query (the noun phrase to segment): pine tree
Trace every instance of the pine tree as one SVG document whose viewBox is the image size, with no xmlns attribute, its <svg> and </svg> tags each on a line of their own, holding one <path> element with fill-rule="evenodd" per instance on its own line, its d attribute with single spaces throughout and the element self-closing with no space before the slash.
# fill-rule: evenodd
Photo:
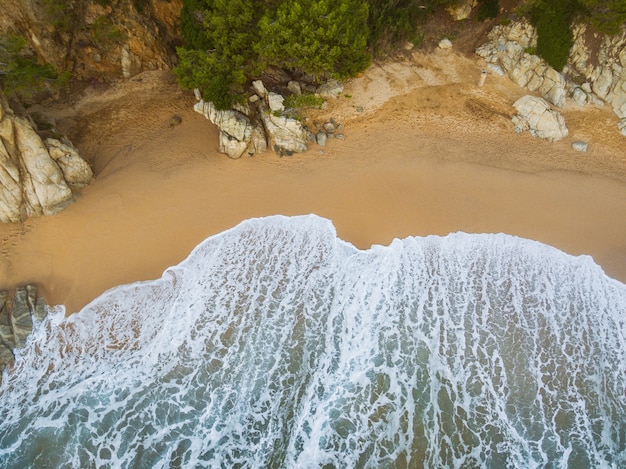
<svg viewBox="0 0 626 469">
<path fill-rule="evenodd" d="M 285 0 L 278 8 L 274 17 L 266 15 L 260 21 L 260 40 L 257 46 L 258 52 L 269 62 L 287 69 L 297 70 L 320 77 L 332 76 L 342 78 L 353 75 L 367 67 L 370 59 L 366 49 L 368 34 L 367 23 L 368 9 L 367 4 L 360 0 Z"/>
</svg>

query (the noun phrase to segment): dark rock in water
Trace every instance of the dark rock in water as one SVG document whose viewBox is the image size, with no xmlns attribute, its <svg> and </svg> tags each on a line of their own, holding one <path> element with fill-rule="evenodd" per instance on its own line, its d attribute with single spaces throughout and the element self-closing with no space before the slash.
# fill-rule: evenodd
<svg viewBox="0 0 626 469">
<path fill-rule="evenodd" d="M 43 298 L 37 297 L 37 288 L 34 284 L 18 287 L 12 302 L 9 296 L 9 292 L 5 291 L 0 291 L 0 372 L 8 366 L 12 364 L 14 360 L 14 349 L 23 347 L 26 341 L 28 336 L 32 331 L 34 318 L 40 321 L 45 318 L 47 312 Z"/>
<path fill-rule="evenodd" d="M 8 301 L 8 292 L 4 291 L 0 291 L 0 371 L 14 362 L 14 356 L 12 351 L 15 345 L 14 342 L 12 329 L 10 323 Z"/>
<path fill-rule="evenodd" d="M 33 324 L 32 319 L 31 310 L 29 306 L 29 301 L 28 292 L 26 287 L 19 287 L 16 292 L 13 305 L 13 309 L 10 316 L 16 348 L 20 348 L 24 346 L 27 337 L 32 331 Z"/>
</svg>

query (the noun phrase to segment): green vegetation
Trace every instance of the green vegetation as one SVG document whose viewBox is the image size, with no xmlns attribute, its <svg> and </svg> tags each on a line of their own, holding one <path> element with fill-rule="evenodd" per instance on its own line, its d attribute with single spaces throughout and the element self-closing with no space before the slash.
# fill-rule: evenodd
<svg viewBox="0 0 626 469">
<path fill-rule="evenodd" d="M 75 28 L 77 15 L 72 0 L 41 0 L 41 3 L 44 8 L 48 19 L 55 28 L 61 31 L 68 32 L 72 31 Z"/>
<path fill-rule="evenodd" d="M 480 2 L 480 4 L 477 13 L 477 20 L 482 21 L 487 19 L 491 19 L 496 18 L 499 12 L 499 0 L 484 0 Z"/>
<path fill-rule="evenodd" d="M 180 84 L 187 88 L 200 88 L 205 99 L 213 101 L 218 108 L 228 108 L 239 98 L 248 83 L 270 65 L 277 66 L 293 73 L 311 75 L 320 82 L 332 77 L 343 78 L 353 76 L 367 67 L 372 57 L 393 51 L 408 41 L 418 44 L 424 39 L 424 25 L 436 9 L 454 5 L 459 0 L 263 0 L 183 0 L 181 15 L 181 30 L 184 46 L 178 49 L 179 63 L 175 69 Z M 582 18 L 603 32 L 615 32 L 626 20 L 626 0 L 530 0 L 524 8 L 538 31 L 537 53 L 556 69 L 561 70 L 566 62 L 573 39 L 571 27 L 573 19 Z M 498 17 L 499 0 L 481 0 L 476 19 L 481 20 Z"/>
<path fill-rule="evenodd" d="M 108 16 L 103 15 L 96 18 L 92 26 L 92 35 L 95 44 L 105 48 L 107 48 L 115 44 L 120 43 L 125 39 L 125 34 L 112 23 Z"/>
<path fill-rule="evenodd" d="M 367 51 L 367 5 L 360 0 L 268 0 L 260 3 L 252 0 L 185 0 L 181 13 L 181 33 L 186 46 L 178 49 L 179 63 L 175 70 L 181 86 L 200 89 L 207 100 L 213 101 L 217 108 L 229 108 L 249 78 L 259 75 L 268 64 L 311 75 L 321 80 L 330 77 L 345 78 L 363 70 L 369 63 L 370 57 Z"/>
<path fill-rule="evenodd" d="M 290 95 L 285 98 L 284 105 L 287 109 L 317 108 L 321 107 L 325 101 L 320 95 L 312 93 L 304 93 L 300 95 Z"/>
<path fill-rule="evenodd" d="M 30 53 L 26 47 L 26 40 L 22 37 L 11 35 L 0 36 L 0 85 L 6 95 L 14 95 L 25 99 L 32 98 L 35 94 L 46 91 L 55 91 L 67 84 L 69 77 L 69 73 L 59 74 L 52 65 L 46 63 L 42 64 L 38 62 L 36 57 Z"/>
<path fill-rule="evenodd" d="M 578 2 L 584 10 L 592 25 L 602 32 L 609 34 L 616 34 L 626 22 L 626 0 L 578 0 Z"/>
<path fill-rule="evenodd" d="M 382 54 L 392 51 L 399 45 L 408 41 L 416 45 L 423 41 L 423 34 L 421 30 L 426 21 L 437 8 L 456 4 L 458 0 L 365 0 L 369 7 L 369 14 L 367 22 L 369 29 L 368 46 L 376 54 Z"/>
<path fill-rule="evenodd" d="M 558 70 L 562 70 L 567 61 L 570 49 L 573 43 L 573 37 L 571 29 L 572 22 L 576 19 L 588 22 L 601 32 L 609 34 L 616 34 L 626 21 L 626 0 L 536 0 L 530 6 L 529 13 L 532 23 L 536 26 L 538 35 L 537 54 L 543 58 L 553 67 Z"/>
</svg>

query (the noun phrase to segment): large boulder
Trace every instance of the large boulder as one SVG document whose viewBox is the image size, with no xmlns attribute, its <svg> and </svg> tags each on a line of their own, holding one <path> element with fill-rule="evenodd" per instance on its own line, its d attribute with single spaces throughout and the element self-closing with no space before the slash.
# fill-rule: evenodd
<svg viewBox="0 0 626 469">
<path fill-rule="evenodd" d="M 295 119 L 284 116 L 278 116 L 271 112 L 266 112 L 262 107 L 260 114 L 264 126 L 266 130 L 271 149 L 275 152 L 281 155 L 290 155 L 294 153 L 303 152 L 307 150 L 307 134 L 301 122 Z"/>
<path fill-rule="evenodd" d="M 0 163 L 0 222 L 21 222 L 28 216 L 51 215 L 59 212 L 71 202 L 76 191 L 87 185 L 94 178 L 90 167 L 78 154 L 77 150 L 68 142 L 64 142 L 54 139 L 48 139 L 44 143 L 28 120 L 15 116 L 4 100 L 0 98 Z"/>
<path fill-rule="evenodd" d="M 24 346 L 33 328 L 34 320 L 43 321 L 48 313 L 43 298 L 38 296 L 36 285 L 30 284 L 17 288 L 12 299 L 7 291 L 0 291 L 0 381 L 2 370 L 14 362 L 14 351 Z"/>
<path fill-rule="evenodd" d="M 568 130 L 561 114 L 551 109 L 549 103 L 545 100 L 536 96 L 527 95 L 517 100 L 514 104 L 517 114 L 512 118 L 516 132 L 520 133 L 527 130 L 535 137 L 539 137 L 551 141 L 556 141 L 560 140 L 568 135 Z"/>
<path fill-rule="evenodd" d="M 201 100 L 194 105 L 194 110 L 203 115 L 219 128 L 219 150 L 234 159 L 240 158 L 247 150 L 251 140 L 253 127 L 248 117 L 243 113 L 235 109 L 225 110 L 218 110 L 212 102 L 206 102 Z"/>
</svg>

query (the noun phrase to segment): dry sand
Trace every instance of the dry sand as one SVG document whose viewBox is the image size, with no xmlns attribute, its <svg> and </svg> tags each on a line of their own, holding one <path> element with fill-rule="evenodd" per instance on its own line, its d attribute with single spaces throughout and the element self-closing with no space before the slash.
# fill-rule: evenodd
<svg viewBox="0 0 626 469">
<path fill-rule="evenodd" d="M 168 266 L 178 263 L 202 240 L 252 217 L 314 213 L 333 220 L 339 236 L 360 248 L 389 243 L 393 238 L 455 232 L 503 232 L 544 242 L 574 255 L 590 254 L 608 275 L 626 282 L 626 142 L 617 130 L 617 119 L 608 108 L 568 106 L 563 110 L 571 135 L 562 142 L 550 143 L 514 133 L 510 120 L 513 102 L 525 92 L 505 78 L 489 76 L 485 88 L 476 87 L 482 64 L 479 60 L 441 51 L 371 67 L 364 76 L 347 84 L 344 94 L 323 111 L 311 112 L 310 119 L 335 118 L 345 126 L 346 140 L 331 140 L 325 149 L 314 145 L 307 153 L 281 158 L 271 152 L 234 161 L 217 152 L 217 129 L 191 109 L 194 101 L 190 93 L 180 91 L 169 73 L 149 72 L 111 87 L 89 87 L 72 101 L 48 110 L 92 165 L 98 177 L 63 213 L 0 227 L 2 258 L 0 265 L 0 288 L 10 288 L 30 281 L 40 285 L 48 304 L 65 304 L 69 315 L 114 285 L 159 277 Z M 589 142 L 589 152 L 580 154 L 570 147 L 576 139 Z M 173 114 L 183 117 L 181 125 L 169 126 Z"/>
</svg>

